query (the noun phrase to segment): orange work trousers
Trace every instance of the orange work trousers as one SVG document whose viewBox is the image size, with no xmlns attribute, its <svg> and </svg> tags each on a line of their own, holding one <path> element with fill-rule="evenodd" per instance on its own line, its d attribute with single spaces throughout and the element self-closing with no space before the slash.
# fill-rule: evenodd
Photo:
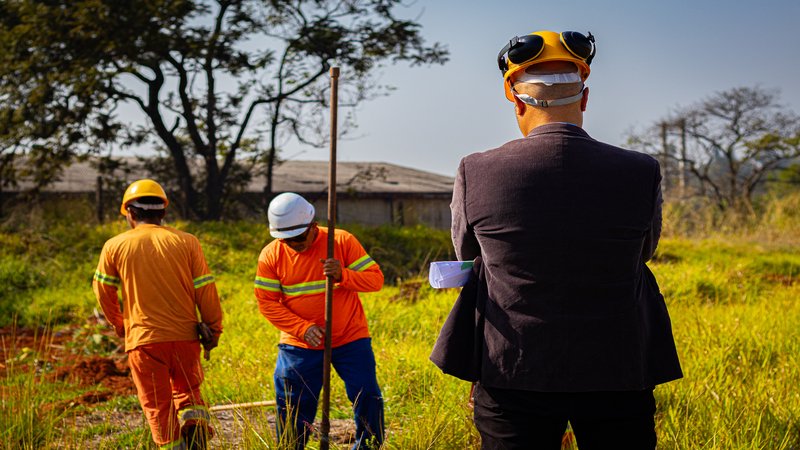
<svg viewBox="0 0 800 450">
<path fill-rule="evenodd" d="M 180 445 L 181 440 L 181 427 L 188 423 L 208 423 L 210 416 L 207 408 L 201 397 L 200 389 L 203 379 L 203 373 L 200 361 L 200 345 L 198 341 L 176 341 L 174 342 L 162 342 L 142 345 L 128 352 L 128 360 L 140 403 L 149 424 L 154 442 L 161 448 L 170 448 L 170 444 Z"/>
</svg>

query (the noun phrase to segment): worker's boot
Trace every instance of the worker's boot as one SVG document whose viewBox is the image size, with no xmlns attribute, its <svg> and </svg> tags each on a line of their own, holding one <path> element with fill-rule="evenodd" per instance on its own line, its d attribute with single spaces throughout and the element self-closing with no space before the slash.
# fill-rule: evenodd
<svg viewBox="0 0 800 450">
<path fill-rule="evenodd" d="M 185 425 L 181 430 L 181 433 L 186 444 L 186 448 L 189 450 L 207 450 L 207 442 L 209 437 L 208 426 L 203 423 L 193 423 Z"/>
</svg>

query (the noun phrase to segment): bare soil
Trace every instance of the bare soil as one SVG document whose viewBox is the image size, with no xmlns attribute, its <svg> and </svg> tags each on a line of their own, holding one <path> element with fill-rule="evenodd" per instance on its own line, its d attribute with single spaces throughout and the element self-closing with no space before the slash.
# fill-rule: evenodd
<svg viewBox="0 0 800 450">
<path fill-rule="evenodd" d="M 61 422 L 64 428 L 91 429 L 104 430 L 93 436 L 81 438 L 88 448 L 107 447 L 117 434 L 147 428 L 143 414 L 138 407 L 128 410 L 104 407 L 106 403 L 118 397 L 136 396 L 136 392 L 127 363 L 127 356 L 119 346 L 109 351 L 96 354 L 88 354 L 85 346 L 75 344 L 88 338 L 84 334 L 89 333 L 91 338 L 98 339 L 97 333 L 103 336 L 102 342 L 111 343 L 119 342 L 112 330 L 101 327 L 94 327 L 85 332 L 86 326 L 75 325 L 58 329 L 54 332 L 42 329 L 14 328 L 10 327 L 0 328 L 0 380 L 12 374 L 31 373 L 41 382 L 63 383 L 87 389 L 75 397 L 43 405 L 41 409 L 42 414 L 67 412 Z M 228 410 L 215 412 L 212 421 L 217 436 L 212 441 L 212 447 L 245 448 L 242 440 L 243 430 L 261 427 L 267 427 L 259 433 L 274 433 L 274 409 L 270 407 Z M 331 420 L 330 441 L 337 444 L 345 444 L 354 440 L 355 428 L 352 420 Z M 0 385 L 0 400 L 6 397 L 6 390 Z M 91 319 L 89 326 L 96 325 L 96 319 Z"/>
</svg>

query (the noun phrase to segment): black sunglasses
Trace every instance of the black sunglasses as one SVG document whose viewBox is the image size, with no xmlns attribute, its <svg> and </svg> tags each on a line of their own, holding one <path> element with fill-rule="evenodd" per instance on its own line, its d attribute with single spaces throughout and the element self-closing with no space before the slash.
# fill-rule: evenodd
<svg viewBox="0 0 800 450">
<path fill-rule="evenodd" d="M 309 226 L 302 234 L 289 238 L 281 239 L 282 242 L 287 243 L 300 243 L 304 242 L 307 238 L 310 232 L 311 228 L 311 226 Z"/>
<path fill-rule="evenodd" d="M 513 37 L 501 50 L 498 55 L 498 65 L 500 70 L 504 75 L 508 70 L 508 61 L 518 65 L 536 59 L 543 51 L 545 44 L 543 37 L 535 34 Z M 591 32 L 586 36 L 579 32 L 571 31 L 567 31 L 560 34 L 560 40 L 566 49 L 575 56 L 590 65 L 596 53 L 595 43 L 595 39 Z"/>
</svg>

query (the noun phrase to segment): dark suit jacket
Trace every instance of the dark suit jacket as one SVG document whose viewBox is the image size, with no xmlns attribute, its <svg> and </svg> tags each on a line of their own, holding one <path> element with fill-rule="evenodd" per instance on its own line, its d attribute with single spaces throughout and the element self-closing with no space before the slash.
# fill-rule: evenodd
<svg viewBox="0 0 800 450">
<path fill-rule="evenodd" d="M 496 149 L 463 157 L 456 176 L 452 204 L 452 235 L 458 259 L 467 260 L 482 255 L 488 288 L 480 380 L 485 386 L 551 392 L 642 390 L 682 376 L 666 307 L 653 275 L 645 264 L 655 251 L 661 228 L 660 168 L 655 158 L 595 141 L 577 125 L 553 123 L 535 128 L 527 137 L 507 143 Z"/>
<path fill-rule="evenodd" d="M 484 327 L 484 319 L 483 314 L 488 296 L 485 270 L 483 268 L 481 256 L 475 258 L 471 276 L 463 287 L 440 331 L 429 359 L 446 374 L 471 382 L 479 381 L 481 368 L 484 343 L 483 333 Z"/>
</svg>

